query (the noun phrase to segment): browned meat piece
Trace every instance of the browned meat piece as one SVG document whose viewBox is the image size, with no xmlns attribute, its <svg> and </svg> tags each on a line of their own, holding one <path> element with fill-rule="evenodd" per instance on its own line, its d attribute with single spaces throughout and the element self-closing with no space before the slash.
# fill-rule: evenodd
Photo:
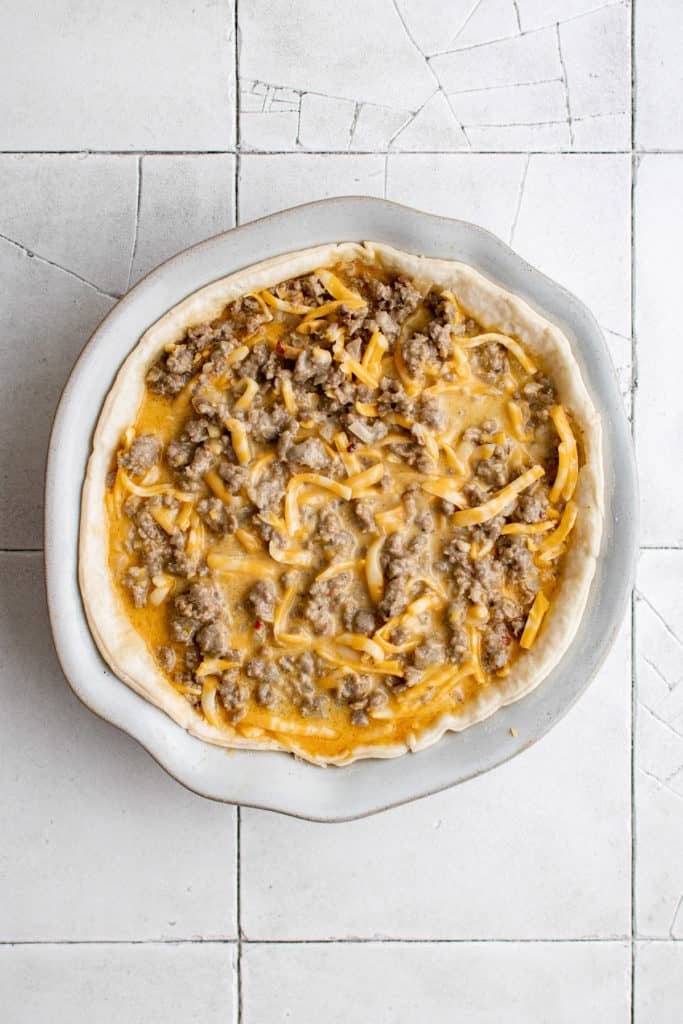
<svg viewBox="0 0 683 1024">
<path fill-rule="evenodd" d="M 249 484 L 246 489 L 248 497 L 260 511 L 277 511 L 285 493 L 287 479 L 287 472 L 285 467 L 282 463 L 274 462 L 269 465 L 257 483 Z"/>
<path fill-rule="evenodd" d="M 275 610 L 278 599 L 277 591 L 274 583 L 269 580 L 259 580 L 252 588 L 249 593 L 248 601 L 252 606 L 255 618 L 263 622 L 272 622 L 274 617 Z"/>
<path fill-rule="evenodd" d="M 178 615 L 196 619 L 203 624 L 214 621 L 221 615 L 224 609 L 224 604 L 222 596 L 215 585 L 209 583 L 197 582 L 191 584 L 186 590 L 176 596 L 174 603 Z"/>
<path fill-rule="evenodd" d="M 510 655 L 511 639 L 507 630 L 503 624 L 498 624 L 484 633 L 482 637 L 481 652 L 481 663 L 485 672 L 490 673 L 498 671 L 506 665 Z"/>
<path fill-rule="evenodd" d="M 181 469 L 187 466 L 191 461 L 194 451 L 194 446 L 188 439 L 174 439 L 168 445 L 166 451 L 166 459 L 169 465 L 174 469 Z"/>
<path fill-rule="evenodd" d="M 177 616 L 172 618 L 171 623 L 171 633 L 173 640 L 180 643 L 187 644 L 193 641 L 195 635 L 201 624 L 197 619 L 183 616 Z"/>
<path fill-rule="evenodd" d="M 257 443 L 271 442 L 278 438 L 286 431 L 298 430 L 298 424 L 281 403 L 276 403 L 271 409 L 267 410 L 259 406 L 253 406 L 249 413 L 248 421 L 252 438 Z"/>
<path fill-rule="evenodd" d="M 205 657 L 220 658 L 227 656 L 231 649 L 230 638 L 230 632 L 226 624 L 222 620 L 208 623 L 199 630 L 196 635 L 196 642 L 200 650 Z"/>
<path fill-rule="evenodd" d="M 421 333 L 416 333 L 402 342 L 402 353 L 407 369 L 411 376 L 416 377 L 420 372 L 422 367 L 434 360 L 435 350 L 428 337 Z"/>
<path fill-rule="evenodd" d="M 408 396 L 399 381 L 393 378 L 383 377 L 380 383 L 379 393 L 377 397 L 377 403 L 380 414 L 383 415 L 389 412 L 396 412 L 402 415 L 409 415 L 412 411 L 412 401 Z"/>
<path fill-rule="evenodd" d="M 142 434 L 135 438 L 128 451 L 119 455 L 118 460 L 120 466 L 127 470 L 132 476 L 137 477 L 142 475 L 158 461 L 161 450 L 161 444 L 153 434 Z"/>
<path fill-rule="evenodd" d="M 518 519 L 527 523 L 533 523 L 542 521 L 547 518 L 548 503 L 548 492 L 546 487 L 540 486 L 536 486 L 532 491 L 524 493 L 517 498 L 517 505 L 515 510 L 515 514 Z"/>
<path fill-rule="evenodd" d="M 400 329 L 399 325 L 386 310 L 378 309 L 374 314 L 372 319 L 366 321 L 365 326 L 369 332 L 373 332 L 377 330 L 384 334 L 387 340 L 391 341 L 397 337 Z"/>
<path fill-rule="evenodd" d="M 269 683 L 263 682 L 257 684 L 254 692 L 255 698 L 257 703 L 263 706 L 269 707 L 276 703 L 278 696 L 276 688 Z"/>
<path fill-rule="evenodd" d="M 377 626 L 375 614 L 371 609 L 359 609 L 354 614 L 352 626 L 353 632 L 365 635 L 370 636 L 374 633 Z"/>
<path fill-rule="evenodd" d="M 437 640 L 433 638 L 426 641 L 416 648 L 413 655 L 414 665 L 419 668 L 423 669 L 436 664 L 442 664 L 446 661 L 444 646 Z"/>
<path fill-rule="evenodd" d="M 272 686 L 281 682 L 281 675 L 277 666 L 263 658 L 252 657 L 247 660 L 245 664 L 245 672 L 248 678 L 271 685 Z"/>
<path fill-rule="evenodd" d="M 497 490 L 505 486 L 509 481 L 508 455 L 505 446 L 497 445 L 494 452 L 490 458 L 479 461 L 475 467 L 476 476 L 487 485 Z"/>
<path fill-rule="evenodd" d="M 176 663 L 176 651 L 171 647 L 163 645 L 157 648 L 157 658 L 161 666 L 166 672 L 171 673 L 175 667 Z"/>
<path fill-rule="evenodd" d="M 319 516 L 316 537 L 321 543 L 325 557 L 329 558 L 335 555 L 349 555 L 354 547 L 354 539 L 352 534 L 343 528 L 339 519 L 335 512 L 329 510 L 321 512 Z"/>
<path fill-rule="evenodd" d="M 297 444 L 291 442 L 279 449 L 280 456 L 295 470 L 299 467 L 306 467 L 313 470 L 323 470 L 329 466 L 330 459 L 322 442 L 317 438 L 309 438 Z M 289 435 L 283 435 L 282 440 Z"/>
<path fill-rule="evenodd" d="M 363 499 L 354 502 L 354 510 L 357 521 L 363 530 L 370 531 L 376 531 L 376 525 L 374 515 L 374 506 L 370 501 Z"/>
<path fill-rule="evenodd" d="M 294 380 L 298 382 L 310 381 L 314 384 L 322 384 L 327 378 L 332 362 L 331 352 L 321 348 L 311 347 L 303 350 L 297 358 L 294 371 Z"/>
<path fill-rule="evenodd" d="M 415 403 L 413 411 L 413 415 L 417 422 L 425 424 L 427 426 L 438 429 L 443 428 L 445 424 L 445 413 L 437 397 L 433 395 L 422 393 Z"/>
<path fill-rule="evenodd" d="M 199 482 L 205 473 L 212 468 L 216 460 L 216 456 L 207 445 L 199 445 L 195 450 L 191 462 L 185 468 L 183 472 L 184 477 L 192 484 Z"/>
<path fill-rule="evenodd" d="M 378 307 L 389 312 L 400 323 L 417 308 L 421 298 L 420 294 L 408 279 L 398 275 L 391 283 L 385 283 L 375 279 L 370 280 L 370 291 Z"/>
<path fill-rule="evenodd" d="M 150 588 L 150 579 L 146 570 L 142 568 L 133 566 L 128 571 L 123 580 L 124 584 L 129 591 L 134 606 L 138 608 L 146 606 Z"/>
<path fill-rule="evenodd" d="M 246 709 L 250 694 L 249 687 L 241 680 L 239 670 L 232 669 L 222 673 L 218 689 L 218 693 L 230 720 L 234 723 L 238 722 L 246 713 Z"/>
<path fill-rule="evenodd" d="M 388 432 L 388 427 L 380 418 L 367 418 L 356 415 L 351 415 L 347 421 L 347 427 L 349 432 L 366 444 L 373 444 L 385 437 Z"/>
<path fill-rule="evenodd" d="M 509 363 L 506 349 L 496 342 L 487 342 L 472 349 L 471 362 L 475 373 L 488 383 L 495 385 L 500 382 L 500 377 L 509 373 Z"/>
<path fill-rule="evenodd" d="M 234 512 L 230 511 L 223 501 L 215 497 L 209 497 L 199 501 L 197 505 L 197 513 L 208 528 L 214 533 L 221 535 L 234 533 L 238 526 L 238 519 Z"/>
</svg>

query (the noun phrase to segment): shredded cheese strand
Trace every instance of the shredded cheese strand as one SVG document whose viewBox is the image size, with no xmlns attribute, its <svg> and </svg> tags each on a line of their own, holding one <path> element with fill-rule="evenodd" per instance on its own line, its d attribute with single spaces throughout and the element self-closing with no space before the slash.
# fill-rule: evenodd
<svg viewBox="0 0 683 1024">
<path fill-rule="evenodd" d="M 491 499 L 480 506 L 457 511 L 453 515 L 453 521 L 456 526 L 466 526 L 475 525 L 485 522 L 501 513 L 505 508 L 517 495 L 530 486 L 546 473 L 541 465 L 535 465 L 494 495 Z"/>
</svg>

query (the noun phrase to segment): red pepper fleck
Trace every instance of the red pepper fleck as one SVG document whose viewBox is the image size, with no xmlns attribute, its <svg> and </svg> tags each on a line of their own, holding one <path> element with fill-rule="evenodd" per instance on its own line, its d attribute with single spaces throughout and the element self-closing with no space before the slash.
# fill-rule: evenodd
<svg viewBox="0 0 683 1024">
<path fill-rule="evenodd" d="M 508 646 L 511 642 L 509 637 L 508 636 L 504 636 L 501 641 L 503 645 Z"/>
<path fill-rule="evenodd" d="M 258 630 L 262 628 L 263 624 L 260 620 L 256 619 L 254 623 L 254 628 Z"/>
<path fill-rule="evenodd" d="M 283 355 L 285 354 L 285 350 L 284 345 L 279 340 L 276 344 L 276 351 L 279 355 Z"/>
<path fill-rule="evenodd" d="M 356 450 L 357 446 L 355 442 L 350 442 L 347 449 L 349 452 L 353 452 Z"/>
</svg>

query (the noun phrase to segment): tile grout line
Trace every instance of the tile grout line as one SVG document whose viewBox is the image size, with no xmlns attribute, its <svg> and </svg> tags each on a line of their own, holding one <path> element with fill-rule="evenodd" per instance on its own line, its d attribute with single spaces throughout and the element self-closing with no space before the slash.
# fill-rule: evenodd
<svg viewBox="0 0 683 1024">
<path fill-rule="evenodd" d="M 23 156 L 73 156 L 96 157 L 111 156 L 120 157 L 173 156 L 221 156 L 241 154 L 259 156 L 386 156 L 387 149 L 264 149 L 246 148 L 237 145 L 230 147 L 205 150 L 162 149 L 158 150 L 90 150 L 86 149 L 54 150 L 0 150 L 0 157 Z M 683 149 L 656 149 L 623 147 L 600 149 L 543 148 L 507 149 L 459 149 L 453 150 L 417 149 L 406 150 L 391 148 L 391 155 L 416 156 L 466 156 L 471 155 L 496 156 L 519 155 L 543 155 L 554 156 L 563 155 L 580 157 L 591 156 L 635 155 L 639 157 L 648 155 L 675 156 L 683 155 Z"/>
<path fill-rule="evenodd" d="M 637 158 L 635 146 L 636 122 L 636 52 L 635 29 L 635 0 L 632 0 L 630 10 L 631 138 L 630 225 L 631 262 L 630 266 L 631 334 L 631 431 L 634 447 L 636 438 L 636 393 L 638 385 L 638 370 L 636 332 L 636 267 L 635 248 L 636 242 L 635 219 L 635 194 L 637 167 Z M 631 728 L 630 784 L 631 871 L 630 884 L 631 913 L 630 918 L 631 939 L 630 944 L 630 1022 L 635 1024 L 636 1006 L 635 1002 L 636 974 L 636 804 L 635 796 L 636 768 L 636 672 L 637 643 L 636 636 L 636 611 L 635 588 L 631 594 L 631 706 L 630 712 Z"/>
<path fill-rule="evenodd" d="M 233 193 L 233 215 L 235 227 L 240 225 L 240 194 L 241 161 L 240 78 L 239 0 L 234 0 L 234 19 L 233 23 L 234 43 L 235 130 L 235 155 Z M 236 919 L 237 941 L 236 968 L 236 993 L 237 997 L 236 1018 L 237 1024 L 242 1024 L 244 1012 L 242 961 L 243 948 L 241 866 L 241 805 L 236 805 L 236 862 L 235 866 L 236 880 Z"/>
<path fill-rule="evenodd" d="M 315 945 L 401 945 L 412 946 L 445 945 L 485 945 L 494 944 L 517 945 L 543 945 L 630 944 L 630 935 L 602 937 L 532 938 L 476 937 L 454 938 L 398 938 L 382 937 L 317 938 L 297 939 L 279 938 L 241 939 L 241 945 L 252 946 L 271 945 L 288 946 Z M 166 946 L 192 945 L 197 946 L 206 945 L 239 946 L 240 942 L 232 938 L 173 938 L 134 939 L 96 939 L 92 940 L 62 939 L 0 940 L 0 949 L 18 947 L 51 946 L 151 945 Z M 683 938 L 678 939 L 667 936 L 643 937 L 640 941 L 654 944 L 675 943 L 683 945 Z"/>
</svg>

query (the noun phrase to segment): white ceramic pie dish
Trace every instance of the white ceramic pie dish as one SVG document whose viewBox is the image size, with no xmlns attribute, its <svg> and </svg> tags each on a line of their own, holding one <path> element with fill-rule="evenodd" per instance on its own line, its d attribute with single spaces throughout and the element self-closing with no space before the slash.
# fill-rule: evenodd
<svg viewBox="0 0 683 1024">
<path fill-rule="evenodd" d="M 169 773 L 193 791 L 214 799 L 275 810 L 315 820 L 336 821 L 359 817 L 447 788 L 497 766 L 537 741 L 563 716 L 587 686 L 607 654 L 620 625 L 630 591 L 636 548 L 636 482 L 629 428 L 610 358 L 597 323 L 581 302 L 525 262 L 495 236 L 473 224 L 437 217 L 374 198 L 348 197 L 304 205 L 237 228 L 192 247 L 153 271 L 116 305 L 91 338 L 73 370 L 59 404 L 50 441 L 46 483 L 45 548 L 48 603 L 55 644 L 65 674 L 76 695 L 97 714 L 136 738 Z M 270 256 L 333 241 L 377 239 L 399 248 L 426 255 L 462 260 L 527 301 L 564 330 L 570 340 L 592 398 L 603 419 L 606 521 L 599 564 L 579 631 L 560 664 L 534 692 L 464 732 L 448 734 L 433 748 L 397 759 L 361 761 L 343 769 L 314 767 L 282 753 L 225 750 L 192 737 L 163 713 L 120 682 L 101 659 L 86 622 L 77 581 L 77 558 L 81 491 L 92 435 L 102 404 L 120 364 L 148 326 L 179 301 L 211 281 Z"/>
</svg>

